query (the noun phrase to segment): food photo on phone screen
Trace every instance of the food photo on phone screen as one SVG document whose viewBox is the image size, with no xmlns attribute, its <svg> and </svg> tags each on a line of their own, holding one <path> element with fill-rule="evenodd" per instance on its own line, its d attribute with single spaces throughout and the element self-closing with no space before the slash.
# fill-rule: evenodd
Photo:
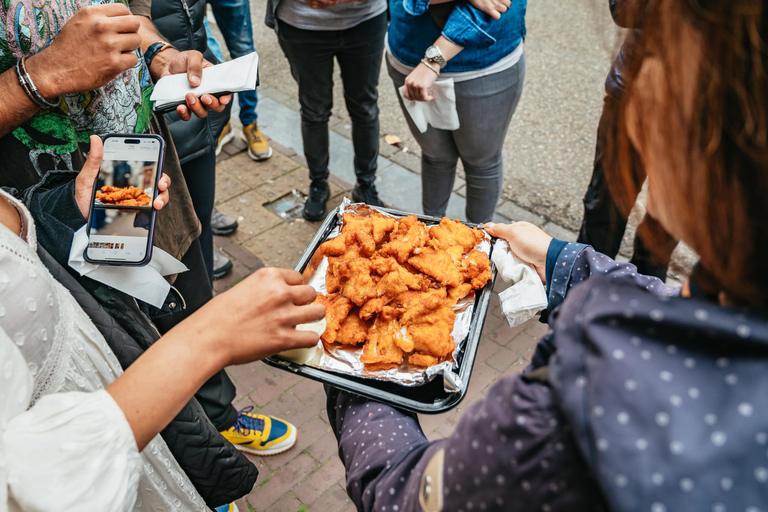
<svg viewBox="0 0 768 512">
<path fill-rule="evenodd" d="M 85 257 L 90 263 L 142 265 L 150 260 L 155 214 L 152 204 L 157 194 L 157 188 L 162 142 L 154 137 L 118 136 L 108 136 L 104 142 L 104 156 L 94 188 L 91 212 L 89 217 L 88 242 Z"/>
</svg>

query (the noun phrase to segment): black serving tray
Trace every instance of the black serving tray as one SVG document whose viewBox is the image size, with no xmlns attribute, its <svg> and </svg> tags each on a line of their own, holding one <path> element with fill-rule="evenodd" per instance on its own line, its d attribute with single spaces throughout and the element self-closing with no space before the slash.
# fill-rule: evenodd
<svg viewBox="0 0 768 512">
<path fill-rule="evenodd" d="M 474 307 L 468 335 L 457 358 L 458 369 L 457 373 L 463 384 L 462 388 L 455 392 L 446 392 L 443 385 L 443 379 L 439 376 L 420 386 L 407 386 L 385 381 L 348 375 L 298 364 L 276 357 L 271 357 L 264 359 L 265 364 L 287 371 L 384 403 L 406 410 L 418 413 L 435 414 L 445 412 L 457 406 L 463 399 L 467 391 L 486 316 L 488 312 L 493 288 L 497 275 L 497 268 L 491 263 L 492 277 L 482 290 L 476 291 Z M 317 249 L 340 223 L 337 207 L 328 215 L 294 268 L 302 274 Z M 422 215 L 415 216 L 427 225 L 440 223 L 440 218 Z M 399 217 L 412 214 L 396 210 L 376 207 L 376 209 Z M 491 244 L 492 249 L 496 239 L 492 237 Z M 465 223 L 475 228 L 477 224 Z"/>
</svg>

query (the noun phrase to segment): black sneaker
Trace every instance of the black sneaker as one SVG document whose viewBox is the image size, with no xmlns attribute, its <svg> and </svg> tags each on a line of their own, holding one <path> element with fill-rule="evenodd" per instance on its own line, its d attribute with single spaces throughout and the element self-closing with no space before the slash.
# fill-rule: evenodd
<svg viewBox="0 0 768 512">
<path fill-rule="evenodd" d="M 385 206 L 379 197 L 379 196 L 374 184 L 366 185 L 358 183 L 355 187 L 352 193 L 352 197 L 355 202 L 361 203 L 365 203 L 371 206 Z"/>
<path fill-rule="evenodd" d="M 326 203 L 330 197 L 330 188 L 327 181 L 313 181 L 310 186 L 309 195 L 305 202 L 303 210 L 303 217 L 310 221 L 317 221 L 321 220 L 325 217 L 327 212 Z"/>
</svg>

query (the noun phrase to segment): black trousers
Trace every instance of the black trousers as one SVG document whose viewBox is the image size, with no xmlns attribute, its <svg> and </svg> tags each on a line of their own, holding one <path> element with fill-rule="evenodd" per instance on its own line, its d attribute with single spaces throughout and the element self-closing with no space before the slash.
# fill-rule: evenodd
<svg viewBox="0 0 768 512">
<path fill-rule="evenodd" d="M 329 139 L 328 124 L 333 104 L 333 80 L 334 58 L 339 64 L 344 91 L 345 103 L 351 119 L 356 179 L 360 184 L 369 185 L 374 182 L 378 156 L 379 138 L 378 82 L 383 52 L 383 45 L 387 27 L 387 14 L 383 13 L 346 30 L 315 31 L 297 28 L 278 20 L 278 41 L 290 65 L 292 74 L 299 87 L 299 100 L 301 107 L 301 126 L 304 152 L 307 160 L 311 181 L 322 181 L 328 179 L 329 151 Z"/>
<path fill-rule="evenodd" d="M 610 130 L 614 127 L 618 116 L 619 100 L 607 94 L 604 101 L 604 106 L 598 127 L 593 174 L 587 191 L 583 200 L 584 206 L 584 216 L 577 241 L 581 243 L 592 245 L 594 249 L 613 258 L 617 255 L 623 238 L 628 218 L 622 214 L 610 192 L 607 184 L 604 165 L 607 139 L 610 135 Z M 676 240 L 668 234 L 654 218 L 646 214 L 638 227 L 634 242 L 634 251 L 631 263 L 636 265 L 639 273 L 658 277 L 665 281 L 670 257 L 677 244 Z M 633 194 L 636 199 L 646 175 L 639 157 L 633 150 L 632 162 L 636 185 Z M 657 245 L 654 253 L 646 246 L 644 239 L 654 240 Z"/>
<path fill-rule="evenodd" d="M 211 218 L 215 200 L 215 183 L 216 161 L 215 151 L 206 154 L 182 164 L 181 167 L 192 201 L 195 212 L 200 222 L 202 231 L 199 239 L 205 266 L 209 280 L 212 284 L 213 268 L 213 236 L 211 226 Z"/>
<path fill-rule="evenodd" d="M 201 224 L 202 231 L 197 243 L 193 244 L 182 259 L 190 270 L 179 275 L 174 285 L 179 291 L 186 303 L 186 314 L 182 318 L 176 315 L 174 325 L 197 310 L 212 298 L 213 254 L 213 242 L 211 226 L 211 217 L 215 196 L 215 152 L 211 152 L 181 165 L 196 214 Z M 196 395 L 198 401 L 213 424 L 220 431 L 228 429 L 237 421 L 238 413 L 231 403 L 236 395 L 235 386 L 223 369 L 209 379 L 200 389 Z"/>
</svg>

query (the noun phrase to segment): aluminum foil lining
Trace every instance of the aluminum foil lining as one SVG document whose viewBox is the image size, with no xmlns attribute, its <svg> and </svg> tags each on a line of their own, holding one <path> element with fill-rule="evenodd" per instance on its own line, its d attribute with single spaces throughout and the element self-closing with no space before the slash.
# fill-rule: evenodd
<svg viewBox="0 0 768 512">
<path fill-rule="evenodd" d="M 362 347 L 354 349 L 332 346 L 319 351 L 306 365 L 342 374 L 397 383 L 404 386 L 420 386 L 441 375 L 445 391 L 449 393 L 461 392 L 465 385 L 458 375 L 456 359 L 470 331 L 470 326 L 475 300 L 474 290 L 470 295 L 458 302 L 454 307 L 456 318 L 452 332 L 455 348 L 450 358 L 436 365 L 426 368 L 416 366 L 406 363 L 397 368 L 386 370 L 368 370 L 360 360 L 363 351 Z M 326 276 L 328 264 L 327 257 L 318 258 L 313 257 L 304 271 L 304 280 L 319 292 L 326 294 Z M 368 217 L 373 209 L 384 216 L 395 218 L 399 218 L 361 203 L 353 203 L 345 196 L 338 210 L 339 220 L 344 213 L 349 212 Z M 486 234 L 486 239 L 476 247 L 490 256 L 491 249 L 490 236 Z M 328 234 L 326 241 L 339 235 L 341 231 L 341 223 Z"/>
</svg>

